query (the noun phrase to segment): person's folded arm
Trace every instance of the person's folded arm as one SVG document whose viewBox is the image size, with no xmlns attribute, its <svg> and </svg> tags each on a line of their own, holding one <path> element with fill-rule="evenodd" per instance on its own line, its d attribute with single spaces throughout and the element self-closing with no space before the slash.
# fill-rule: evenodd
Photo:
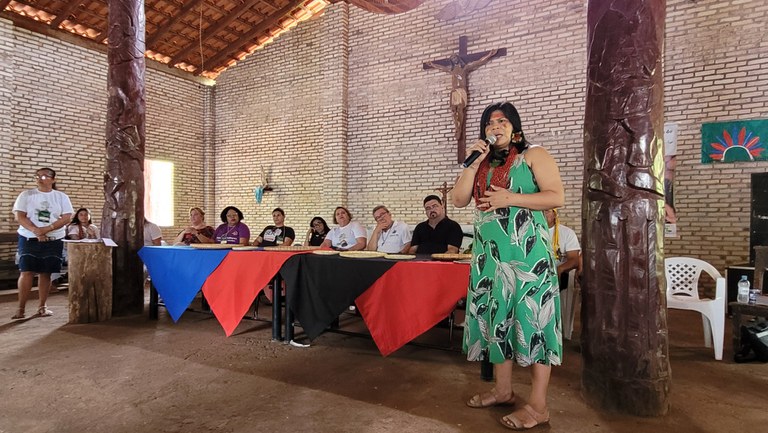
<svg viewBox="0 0 768 433">
<path fill-rule="evenodd" d="M 367 239 L 364 237 L 360 237 L 356 238 L 356 244 L 347 250 L 349 251 L 355 251 L 364 250 L 367 244 Z"/>
</svg>

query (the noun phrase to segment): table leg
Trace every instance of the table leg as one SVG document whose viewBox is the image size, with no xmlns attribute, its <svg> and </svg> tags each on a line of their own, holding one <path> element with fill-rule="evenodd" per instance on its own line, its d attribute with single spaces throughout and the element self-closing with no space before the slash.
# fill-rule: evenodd
<svg viewBox="0 0 768 433">
<path fill-rule="evenodd" d="M 490 361 L 486 360 L 482 360 L 480 364 L 480 371 L 481 379 L 485 381 L 493 381 L 494 376 L 494 372 L 493 365 Z"/>
<path fill-rule="evenodd" d="M 293 316 L 292 311 L 291 311 L 287 301 L 286 300 L 285 307 L 285 341 L 290 343 L 294 339 L 294 335 Z"/>
<path fill-rule="evenodd" d="M 272 281 L 273 302 L 272 307 L 272 339 L 278 341 L 283 341 L 281 333 L 281 307 L 282 301 L 281 278 L 278 272 Z"/>
<path fill-rule="evenodd" d="M 149 312 L 149 316 L 150 320 L 158 320 L 158 311 L 159 297 L 158 293 L 151 280 L 150 281 L 150 291 Z"/>
<path fill-rule="evenodd" d="M 740 308 L 732 308 L 733 338 L 733 346 L 734 356 L 740 352 L 741 346 L 740 342 L 741 332 L 740 330 L 741 326 L 742 314 Z"/>
</svg>

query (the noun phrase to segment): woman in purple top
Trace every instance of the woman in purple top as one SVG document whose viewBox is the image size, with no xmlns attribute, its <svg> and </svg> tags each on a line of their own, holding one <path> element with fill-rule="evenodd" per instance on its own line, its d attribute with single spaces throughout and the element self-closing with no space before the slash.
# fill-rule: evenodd
<svg viewBox="0 0 768 433">
<path fill-rule="evenodd" d="M 248 245 L 250 236 L 250 232 L 248 226 L 241 222 L 244 218 L 243 213 L 237 208 L 232 206 L 225 207 L 220 216 L 223 223 L 215 229 L 214 238 L 215 243 Z"/>
</svg>

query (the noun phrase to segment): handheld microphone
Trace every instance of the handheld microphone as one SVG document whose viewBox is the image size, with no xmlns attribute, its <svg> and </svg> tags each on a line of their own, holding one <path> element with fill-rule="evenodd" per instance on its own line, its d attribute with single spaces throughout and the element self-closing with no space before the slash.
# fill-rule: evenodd
<svg viewBox="0 0 768 433">
<path fill-rule="evenodd" d="M 466 168 L 470 166 L 470 165 L 483 153 L 475 149 L 466 159 L 461 165 L 462 168 Z M 484 140 L 489 146 L 493 146 L 497 140 L 495 135 L 488 135 Z"/>
</svg>

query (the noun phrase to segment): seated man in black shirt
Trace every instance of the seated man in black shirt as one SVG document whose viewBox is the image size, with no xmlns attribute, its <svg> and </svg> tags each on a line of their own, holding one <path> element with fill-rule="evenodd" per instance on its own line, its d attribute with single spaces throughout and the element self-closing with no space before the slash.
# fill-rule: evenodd
<svg viewBox="0 0 768 433">
<path fill-rule="evenodd" d="M 435 195 L 429 195 L 424 200 L 424 207 L 428 220 L 420 223 L 415 227 L 412 238 L 409 253 L 414 254 L 453 253 L 458 253 L 463 239 L 463 233 L 460 225 L 456 222 L 446 217 L 444 208 L 441 199 Z"/>
</svg>

